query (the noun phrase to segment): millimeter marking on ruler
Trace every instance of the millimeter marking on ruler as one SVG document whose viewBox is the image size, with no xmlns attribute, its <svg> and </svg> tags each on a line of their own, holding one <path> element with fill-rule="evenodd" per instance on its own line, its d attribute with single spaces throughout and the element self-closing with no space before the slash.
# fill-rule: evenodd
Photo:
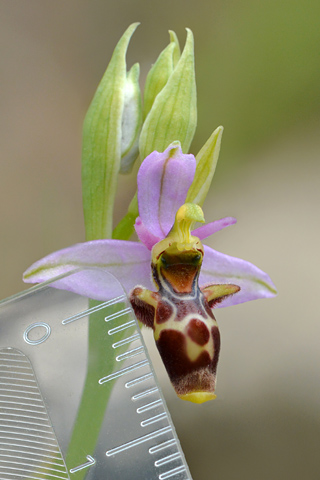
<svg viewBox="0 0 320 480">
<path fill-rule="evenodd" d="M 151 373 L 149 373 L 147 374 L 130 381 L 125 384 L 125 387 L 128 388 L 135 386 L 137 384 L 149 379 L 153 377 L 153 374 Z"/>
<path fill-rule="evenodd" d="M 10 449 L 9 451 L 7 448 L 5 452 L 6 453 L 1 454 L 1 457 L 5 457 L 9 459 L 14 458 L 14 459 L 23 460 L 31 460 L 30 457 L 25 456 L 21 455 L 16 455 L 16 453 L 17 453 L 21 454 L 21 450 L 14 450 Z M 43 467 L 41 468 L 46 468 L 50 470 L 51 473 L 52 469 L 53 471 L 52 466 L 56 466 L 61 468 L 64 469 L 64 464 L 62 459 L 56 462 L 50 462 L 50 466 L 49 464 L 48 467 Z M 32 452 L 32 455 L 37 456 L 48 458 L 56 459 L 56 457 Z M 0 462 L 12 464 L 12 460 L 2 460 L 1 458 Z M 25 463 L 25 465 L 30 466 L 30 464 Z M 65 473 L 63 471 L 60 470 L 60 474 L 61 473 Z M 54 469 L 55 471 L 59 471 L 59 470 Z M 6 452 L 11 452 L 9 453 L 11 454 L 7 453 Z M 13 452 L 15 455 L 12 455 Z"/>
<path fill-rule="evenodd" d="M 144 360 L 144 361 L 139 362 L 123 369 L 116 372 L 100 379 L 98 384 L 102 384 L 120 377 L 135 370 L 149 365 L 148 360 Z"/>
<path fill-rule="evenodd" d="M 163 405 L 163 403 L 162 399 L 159 399 L 155 401 L 138 408 L 137 411 L 139 414 L 149 410 L 157 407 L 161 405 Z"/>
<path fill-rule="evenodd" d="M 115 298 L 109 301 L 108 301 L 96 306 L 64 319 L 61 323 L 64 325 L 70 323 L 90 314 L 117 303 L 122 300 L 124 300 L 127 298 L 123 295 Z"/>
<path fill-rule="evenodd" d="M 153 388 L 143 391 L 131 397 L 133 398 L 130 398 L 134 401 L 149 395 L 153 393 L 155 393 L 159 391 L 158 387 L 153 387 Z"/>
<path fill-rule="evenodd" d="M 79 471 L 89 467 L 95 464 L 96 462 L 94 458 L 89 455 L 86 456 L 86 457 L 88 461 L 89 462 L 87 462 L 83 464 L 78 466 L 79 467 L 75 467 L 71 469 L 70 468 L 70 473 L 75 473 Z"/>
<path fill-rule="evenodd" d="M 108 333 L 108 335 L 112 335 L 129 328 L 132 326 L 134 326 L 136 324 L 135 320 L 133 320 L 126 323 L 114 328 L 109 330 Z"/>
<path fill-rule="evenodd" d="M 144 353 L 144 348 L 141 344 L 141 346 L 135 348 L 117 356 L 116 359 L 118 362 L 123 360 L 131 358 L 142 353 Z"/>
<path fill-rule="evenodd" d="M 167 427 L 162 428 L 146 435 L 140 437 L 134 440 L 124 444 L 120 446 L 107 451 L 106 454 L 107 456 L 111 456 L 122 452 L 123 451 L 153 439 L 172 431 L 172 427 L 171 426 L 167 426 Z"/>
<path fill-rule="evenodd" d="M 119 311 L 114 313 L 107 316 L 106 316 L 104 320 L 107 322 L 111 321 L 122 316 L 127 313 L 131 313 L 131 309 L 130 306 Z"/>
<path fill-rule="evenodd" d="M 148 426 L 152 424 L 162 420 L 166 418 L 167 418 L 167 414 L 168 413 L 164 412 L 160 414 L 149 418 L 141 422 L 140 425 L 143 427 Z"/>
<path fill-rule="evenodd" d="M 155 462 L 155 466 L 158 467 L 159 467 L 166 464 L 179 458 L 181 458 L 181 454 L 180 452 L 176 452 L 176 453 L 169 455 L 160 459 L 156 461 Z"/>
<path fill-rule="evenodd" d="M 161 474 L 160 476 L 159 474 L 159 480 L 165 480 L 174 476 L 186 470 L 186 467 L 182 465 L 183 466 L 177 467 L 171 470 Z"/>
<path fill-rule="evenodd" d="M 116 342 L 111 346 L 115 349 L 128 343 L 130 343 L 138 339 L 140 339 L 140 335 L 137 333 L 120 341 Z"/>
<path fill-rule="evenodd" d="M 13 470 L 20 471 L 24 473 L 23 475 L 21 474 L 15 473 L 14 472 L 15 476 L 19 476 L 25 478 L 26 478 L 25 472 L 26 473 L 34 473 L 34 467 L 32 470 L 28 469 L 24 466 L 24 468 L 20 468 L 16 466 L 12 467 L 4 467 L 9 470 Z M 63 480 L 67 480 L 67 477 L 63 477 L 56 475 L 53 476 L 56 478 L 58 478 Z M 25 464 L 16 462 L 16 465 L 27 465 Z M 27 478 L 32 478 L 38 480 L 36 477 L 32 477 L 28 476 Z M 7 474 L 11 475 L 13 474 L 9 473 Z M 61 472 L 59 473 L 65 473 L 63 472 L 59 471 Z M 29 466 L 31 465 L 26 464 Z"/>
<path fill-rule="evenodd" d="M 176 440 L 175 439 L 171 439 L 171 440 L 166 441 L 162 443 L 150 448 L 149 451 L 150 454 L 153 454 L 158 452 L 175 444 L 176 444 Z"/>
<path fill-rule="evenodd" d="M 1 442 L 1 446 L 2 445 L 10 447 L 10 450 L 6 450 L 9 451 L 13 453 L 21 453 L 21 450 L 17 449 L 13 449 L 11 448 L 12 446 L 21 447 L 21 445 L 12 443 L 5 442 Z M 28 452 L 28 454 L 33 454 L 31 455 L 37 456 L 44 457 L 56 460 L 58 456 L 53 455 L 49 455 L 46 453 L 42 453 Z M 43 450 L 46 452 L 51 452 L 57 453 L 57 450 L 44 449 L 40 449 L 37 447 L 31 447 L 27 446 L 31 449 Z M 61 463 L 55 461 L 54 465 L 61 465 Z M 12 457 L 12 455 L 6 455 L 4 456 L 11 457 Z M 60 462 L 64 462 L 61 459 Z M 14 456 L 17 458 L 19 457 Z"/>
</svg>

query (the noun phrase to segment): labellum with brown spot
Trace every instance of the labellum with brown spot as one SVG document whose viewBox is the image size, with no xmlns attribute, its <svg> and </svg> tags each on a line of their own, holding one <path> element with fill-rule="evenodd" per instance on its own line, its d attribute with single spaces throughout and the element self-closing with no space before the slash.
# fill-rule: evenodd
<svg viewBox="0 0 320 480">
<path fill-rule="evenodd" d="M 190 234 L 191 224 L 195 221 L 204 221 L 201 208 L 193 204 L 184 204 L 177 212 L 174 225 L 165 239 L 157 243 L 152 250 L 152 277 L 159 291 L 153 292 L 141 286 L 135 287 L 131 293 L 130 299 L 137 317 L 144 325 L 153 329 L 156 344 L 176 393 L 182 399 L 198 403 L 202 403 L 215 398 L 216 372 L 220 349 L 220 336 L 218 326 L 212 311 L 215 304 L 240 290 L 238 286 L 230 284 L 211 285 L 200 288 L 198 282 L 204 251 L 200 240 Z"/>
</svg>

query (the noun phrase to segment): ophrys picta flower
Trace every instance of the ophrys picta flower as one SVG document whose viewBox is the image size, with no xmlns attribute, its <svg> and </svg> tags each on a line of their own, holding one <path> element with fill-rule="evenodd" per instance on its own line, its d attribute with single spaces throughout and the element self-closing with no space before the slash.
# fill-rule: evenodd
<svg viewBox="0 0 320 480">
<path fill-rule="evenodd" d="M 97 266 L 108 271 L 117 277 L 128 293 L 139 283 L 148 291 L 153 289 L 150 266 L 160 292 L 167 286 L 168 295 L 176 289 L 178 293 L 187 293 L 179 290 L 195 288 L 198 277 L 200 285 L 212 285 L 198 291 L 198 299 L 193 308 L 203 300 L 200 316 L 206 314 L 210 325 L 210 338 L 215 335 L 215 347 L 212 340 L 210 353 L 205 354 L 210 345 L 203 344 L 190 348 L 186 345 L 188 358 L 196 359 L 198 347 L 199 357 L 209 356 L 213 362 L 210 368 L 213 372 L 218 353 L 218 339 L 216 327 L 211 311 L 212 306 L 226 306 L 260 298 L 272 297 L 276 294 L 276 290 L 269 276 L 254 265 L 246 261 L 220 253 L 207 246 L 202 246 L 200 241 L 214 233 L 236 222 L 235 218 L 227 217 L 202 226 L 188 233 L 193 221 L 203 220 L 197 207 L 180 207 L 184 205 L 195 174 L 196 162 L 194 155 L 182 153 L 179 142 L 174 142 L 162 153 L 152 152 L 142 163 L 137 176 L 139 213 L 135 226 L 140 242 L 109 239 L 91 241 L 75 245 L 51 254 L 31 266 L 24 274 L 24 280 L 28 282 L 38 282 L 47 280 L 78 267 Z M 77 274 L 77 284 L 73 283 L 72 276 L 56 286 L 100 300 L 106 299 L 113 295 L 112 290 L 107 290 L 103 279 L 94 283 L 87 282 L 85 271 L 82 280 Z M 196 321 L 191 323 L 189 338 L 200 336 L 202 323 L 196 328 L 201 318 L 193 317 Z M 163 353 L 163 358 L 172 379 L 171 362 L 167 360 L 168 355 Z M 158 345 L 163 350 L 160 330 L 165 328 L 157 325 Z M 212 376 L 210 386 L 206 390 L 213 399 L 213 388 Z M 152 327 L 151 315 L 141 320 Z M 190 395 L 189 399 L 199 401 L 199 396 Z M 192 244 L 196 246 L 196 254 L 188 247 Z M 139 298 L 140 294 L 135 290 L 132 298 Z M 188 395 L 178 387 L 178 394 Z M 160 298 L 161 293 L 155 292 L 154 298 Z M 187 299 L 184 295 L 182 304 L 187 305 Z M 144 301 L 151 298 L 151 294 L 146 294 Z M 181 385 L 182 380 L 178 382 L 176 377 L 173 383 Z M 186 374 L 182 364 L 181 376 Z M 207 399 L 208 395 L 202 395 L 202 399 Z M 220 298 L 226 298 L 220 305 Z M 179 308 L 179 316 L 184 311 Z M 173 353 L 175 347 L 170 347 Z"/>
<path fill-rule="evenodd" d="M 151 262 L 152 276 L 158 290 L 154 292 L 138 285 L 129 296 L 138 319 L 146 326 L 152 328 L 158 349 L 176 393 L 182 399 L 198 403 L 202 403 L 215 398 L 215 388 L 216 372 L 220 349 L 220 336 L 218 326 L 211 309 L 219 302 L 240 290 L 239 286 L 231 284 L 216 284 L 199 287 L 198 280 L 204 254 L 204 250 L 200 239 L 192 235 L 190 230 L 193 222 L 204 220 L 201 208 L 194 204 L 185 204 L 178 209 L 173 227 L 165 238 L 153 246 L 151 254 Z"/>
</svg>

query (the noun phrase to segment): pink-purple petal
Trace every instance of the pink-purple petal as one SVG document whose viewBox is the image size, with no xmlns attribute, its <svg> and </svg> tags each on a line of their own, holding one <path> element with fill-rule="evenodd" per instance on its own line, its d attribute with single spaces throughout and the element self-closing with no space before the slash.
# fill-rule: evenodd
<svg viewBox="0 0 320 480">
<path fill-rule="evenodd" d="M 150 251 L 141 243 L 117 240 L 94 240 L 92 241 L 78 244 L 53 253 L 34 263 L 24 274 L 24 282 L 37 283 L 53 279 L 57 276 L 83 267 L 99 267 L 103 271 L 109 272 L 120 281 L 127 293 L 139 282 L 148 288 L 152 288 L 150 272 Z M 99 300 L 106 300 L 115 294 L 110 291 L 110 285 L 105 283 L 105 275 L 96 275 L 97 280 L 93 281 L 88 271 L 84 271 L 76 276 L 70 275 L 59 282 L 55 286 Z"/>
<path fill-rule="evenodd" d="M 227 298 L 216 307 L 224 307 L 237 304 L 256 299 L 272 297 L 276 295 L 276 289 L 271 279 L 267 274 L 251 263 L 241 259 L 223 254 L 214 250 L 207 246 L 204 246 L 204 254 L 203 263 L 200 275 L 200 286 L 212 283 L 231 283 L 240 286 L 241 290 L 230 298 Z"/>
<path fill-rule="evenodd" d="M 137 217 L 134 227 L 137 234 L 141 242 L 151 251 L 152 247 L 162 239 L 158 237 L 157 237 L 150 232 L 146 226 L 145 226 L 140 217 Z"/>
<path fill-rule="evenodd" d="M 196 161 L 193 155 L 189 154 L 183 154 L 179 145 L 174 141 L 163 153 L 155 152 L 151 153 L 142 163 L 137 176 L 139 213 L 142 222 L 148 229 L 151 234 L 161 239 L 165 237 L 171 228 L 174 222 L 176 212 L 185 201 L 188 190 L 193 180 L 196 166 Z"/>
<path fill-rule="evenodd" d="M 196 229 L 192 231 L 192 235 L 196 236 L 201 240 L 208 237 L 217 232 L 223 229 L 236 223 L 237 220 L 233 217 L 224 217 L 224 218 L 214 221 L 199 227 Z"/>
</svg>

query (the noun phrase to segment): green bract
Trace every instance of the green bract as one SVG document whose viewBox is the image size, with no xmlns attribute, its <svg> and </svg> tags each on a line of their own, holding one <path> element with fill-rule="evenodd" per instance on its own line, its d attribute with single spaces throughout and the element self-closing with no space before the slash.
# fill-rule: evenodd
<svg viewBox="0 0 320 480">
<path fill-rule="evenodd" d="M 176 66 L 169 77 L 165 85 L 158 94 L 155 99 L 143 125 L 140 137 L 139 146 L 141 160 L 155 150 L 161 152 L 165 150 L 172 142 L 178 140 L 181 144 L 183 153 L 188 151 L 195 132 L 197 120 L 196 93 L 196 89 L 194 65 L 194 48 L 193 35 L 191 30 L 187 29 L 187 38 L 185 46 L 181 56 Z M 156 92 L 156 86 L 151 86 L 156 84 L 157 79 L 154 79 L 148 89 Z M 170 49 L 168 54 L 165 50 L 163 54 L 165 57 L 170 54 Z M 166 64 L 165 70 L 168 74 L 168 67 Z"/>
<path fill-rule="evenodd" d="M 138 65 L 134 66 L 127 77 L 125 56 L 130 39 L 138 24 L 134 23 L 128 28 L 118 43 L 115 49 L 107 69 L 99 85 L 85 118 L 83 130 L 82 174 L 83 201 L 86 235 L 87 240 L 106 238 L 111 237 L 113 212 L 117 181 L 117 176 L 120 170 L 121 156 L 130 156 L 130 150 L 134 143 L 138 133 L 141 117 L 138 80 Z M 133 95 L 127 95 L 131 88 Z"/>
<path fill-rule="evenodd" d="M 160 54 L 157 60 L 150 70 L 147 76 L 144 91 L 144 118 L 146 118 L 153 104 L 156 97 L 166 84 L 172 73 L 180 57 L 180 49 L 178 40 L 176 35 L 173 31 L 169 31 L 170 37 L 170 43 Z"/>
<path fill-rule="evenodd" d="M 135 64 L 128 73 L 124 89 L 124 105 L 122 118 L 121 131 L 122 138 L 121 141 L 121 158 L 120 173 L 129 173 L 131 170 L 134 162 L 139 154 L 138 142 L 142 121 L 142 115 L 141 94 L 139 84 L 139 77 L 140 69 L 139 64 Z"/>
<path fill-rule="evenodd" d="M 219 126 L 212 134 L 196 156 L 197 165 L 194 180 L 188 192 L 186 202 L 195 203 L 202 206 L 209 190 L 216 167 L 219 155 L 223 130 L 223 127 Z"/>
</svg>

